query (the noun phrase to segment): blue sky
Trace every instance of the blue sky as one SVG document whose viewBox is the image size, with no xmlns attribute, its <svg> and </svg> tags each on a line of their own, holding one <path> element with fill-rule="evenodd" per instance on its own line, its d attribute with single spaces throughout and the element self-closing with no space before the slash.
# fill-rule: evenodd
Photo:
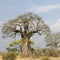
<svg viewBox="0 0 60 60">
<path fill-rule="evenodd" d="M 10 38 L 6 39 L 2 39 L 1 36 L 2 35 L 1 31 L 3 23 L 11 19 L 15 18 L 20 15 L 27 12 L 31 12 L 35 13 L 40 16 L 41 16 L 44 21 L 48 24 L 52 31 L 53 32 L 60 32 L 60 0 L 0 0 L 0 51 L 3 51 L 8 44 L 8 42 L 11 42 L 13 40 Z M 39 36 L 38 41 L 36 41 L 37 37 L 33 37 L 32 39 L 35 39 L 35 42 L 39 42 L 40 37 Z M 40 45 L 44 46 L 44 42 L 42 40 L 41 42 L 43 43 L 40 43 L 37 45 L 42 44 Z M 15 39 L 17 39 L 16 37 Z"/>
</svg>

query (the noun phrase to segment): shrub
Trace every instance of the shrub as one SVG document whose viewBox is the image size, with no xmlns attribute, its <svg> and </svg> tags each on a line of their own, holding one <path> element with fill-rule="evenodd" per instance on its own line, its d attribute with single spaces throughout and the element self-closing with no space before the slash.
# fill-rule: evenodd
<svg viewBox="0 0 60 60">
<path fill-rule="evenodd" d="M 41 49 L 39 48 L 36 49 L 35 48 L 32 54 L 31 53 L 32 58 L 39 58 L 41 55 L 42 57 L 41 53 Z"/>
<path fill-rule="evenodd" d="M 3 53 L 2 55 L 2 59 L 5 60 L 15 60 L 16 58 L 16 53 L 12 52 L 7 52 L 9 53 Z"/>
<path fill-rule="evenodd" d="M 43 48 L 45 49 L 41 49 L 41 55 L 44 56 L 50 56 L 50 52 L 49 49 Z"/>
<path fill-rule="evenodd" d="M 44 57 L 40 60 L 52 60 L 48 57 Z"/>
<path fill-rule="evenodd" d="M 50 48 L 44 48 L 46 49 L 42 49 L 42 56 L 48 56 L 57 57 L 58 56 L 56 48 L 55 50 Z"/>
</svg>

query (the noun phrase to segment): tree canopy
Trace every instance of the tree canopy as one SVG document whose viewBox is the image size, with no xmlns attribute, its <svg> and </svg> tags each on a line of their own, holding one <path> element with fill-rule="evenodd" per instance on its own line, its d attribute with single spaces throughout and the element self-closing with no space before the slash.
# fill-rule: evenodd
<svg viewBox="0 0 60 60">
<path fill-rule="evenodd" d="M 47 46 L 50 46 L 56 48 L 60 47 L 60 33 L 51 33 L 53 34 L 48 34 L 45 38 L 45 40 L 47 44 Z"/>
<path fill-rule="evenodd" d="M 50 32 L 50 28 L 49 27 L 42 19 L 42 18 L 35 14 L 31 13 L 27 13 L 23 14 L 14 19 L 11 20 L 4 24 L 2 29 L 3 37 L 16 37 L 16 35 L 17 35 L 21 36 L 22 42 L 21 46 L 22 48 L 22 52 L 23 56 L 27 56 L 28 54 L 28 53 L 31 49 L 31 44 L 29 42 L 30 38 L 36 33 L 40 34 L 38 35 L 46 34 Z M 28 50 L 29 50 L 29 51 L 28 51 Z"/>
<path fill-rule="evenodd" d="M 22 38 L 24 35 L 28 35 L 29 37 L 29 38 L 35 34 L 36 33 L 40 34 L 41 36 L 42 33 L 46 33 L 50 31 L 50 29 L 48 25 L 43 21 L 41 17 L 40 17 L 35 14 L 29 13 L 25 13 L 27 14 L 23 14 L 14 19 L 11 20 L 4 24 L 2 29 L 3 37 L 15 37 L 17 35 L 21 35 Z"/>
<path fill-rule="evenodd" d="M 10 43 L 9 42 L 9 46 L 11 46 L 18 45 L 18 46 L 22 44 L 23 40 L 22 42 L 22 39 L 18 39 L 20 40 L 16 40 Z M 29 44 L 34 45 L 34 42 L 31 40 L 29 40 Z"/>
</svg>

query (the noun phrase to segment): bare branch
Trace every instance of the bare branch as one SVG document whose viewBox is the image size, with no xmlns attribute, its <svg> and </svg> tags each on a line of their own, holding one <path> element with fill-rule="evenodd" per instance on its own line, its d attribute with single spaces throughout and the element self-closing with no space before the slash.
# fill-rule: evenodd
<svg viewBox="0 0 60 60">
<path fill-rule="evenodd" d="M 47 26 L 44 21 L 43 21 L 41 17 L 40 17 L 35 14 L 29 13 L 25 13 L 27 14 L 24 14 L 20 16 L 19 16 L 15 19 L 13 19 L 4 24 L 3 28 L 2 29 L 3 36 L 4 35 L 8 37 L 11 36 L 16 36 L 19 32 L 21 36 L 28 35 L 30 37 L 36 33 L 41 34 L 39 35 L 43 34 L 39 32 L 43 31 L 41 32 L 46 33 L 50 31 L 49 26 L 48 28 L 48 24 Z"/>
</svg>

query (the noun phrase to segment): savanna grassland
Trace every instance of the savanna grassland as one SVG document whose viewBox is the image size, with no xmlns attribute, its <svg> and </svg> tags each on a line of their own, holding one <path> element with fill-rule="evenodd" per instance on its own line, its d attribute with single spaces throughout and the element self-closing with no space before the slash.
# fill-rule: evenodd
<svg viewBox="0 0 60 60">
<path fill-rule="evenodd" d="M 22 57 L 17 56 L 16 60 L 40 60 L 44 57 L 37 58 L 33 58 L 29 57 L 25 58 L 20 58 Z M 50 60 L 60 60 L 60 57 L 50 57 L 49 56 Z M 0 60 L 2 60 L 2 57 L 0 55 Z"/>
</svg>

